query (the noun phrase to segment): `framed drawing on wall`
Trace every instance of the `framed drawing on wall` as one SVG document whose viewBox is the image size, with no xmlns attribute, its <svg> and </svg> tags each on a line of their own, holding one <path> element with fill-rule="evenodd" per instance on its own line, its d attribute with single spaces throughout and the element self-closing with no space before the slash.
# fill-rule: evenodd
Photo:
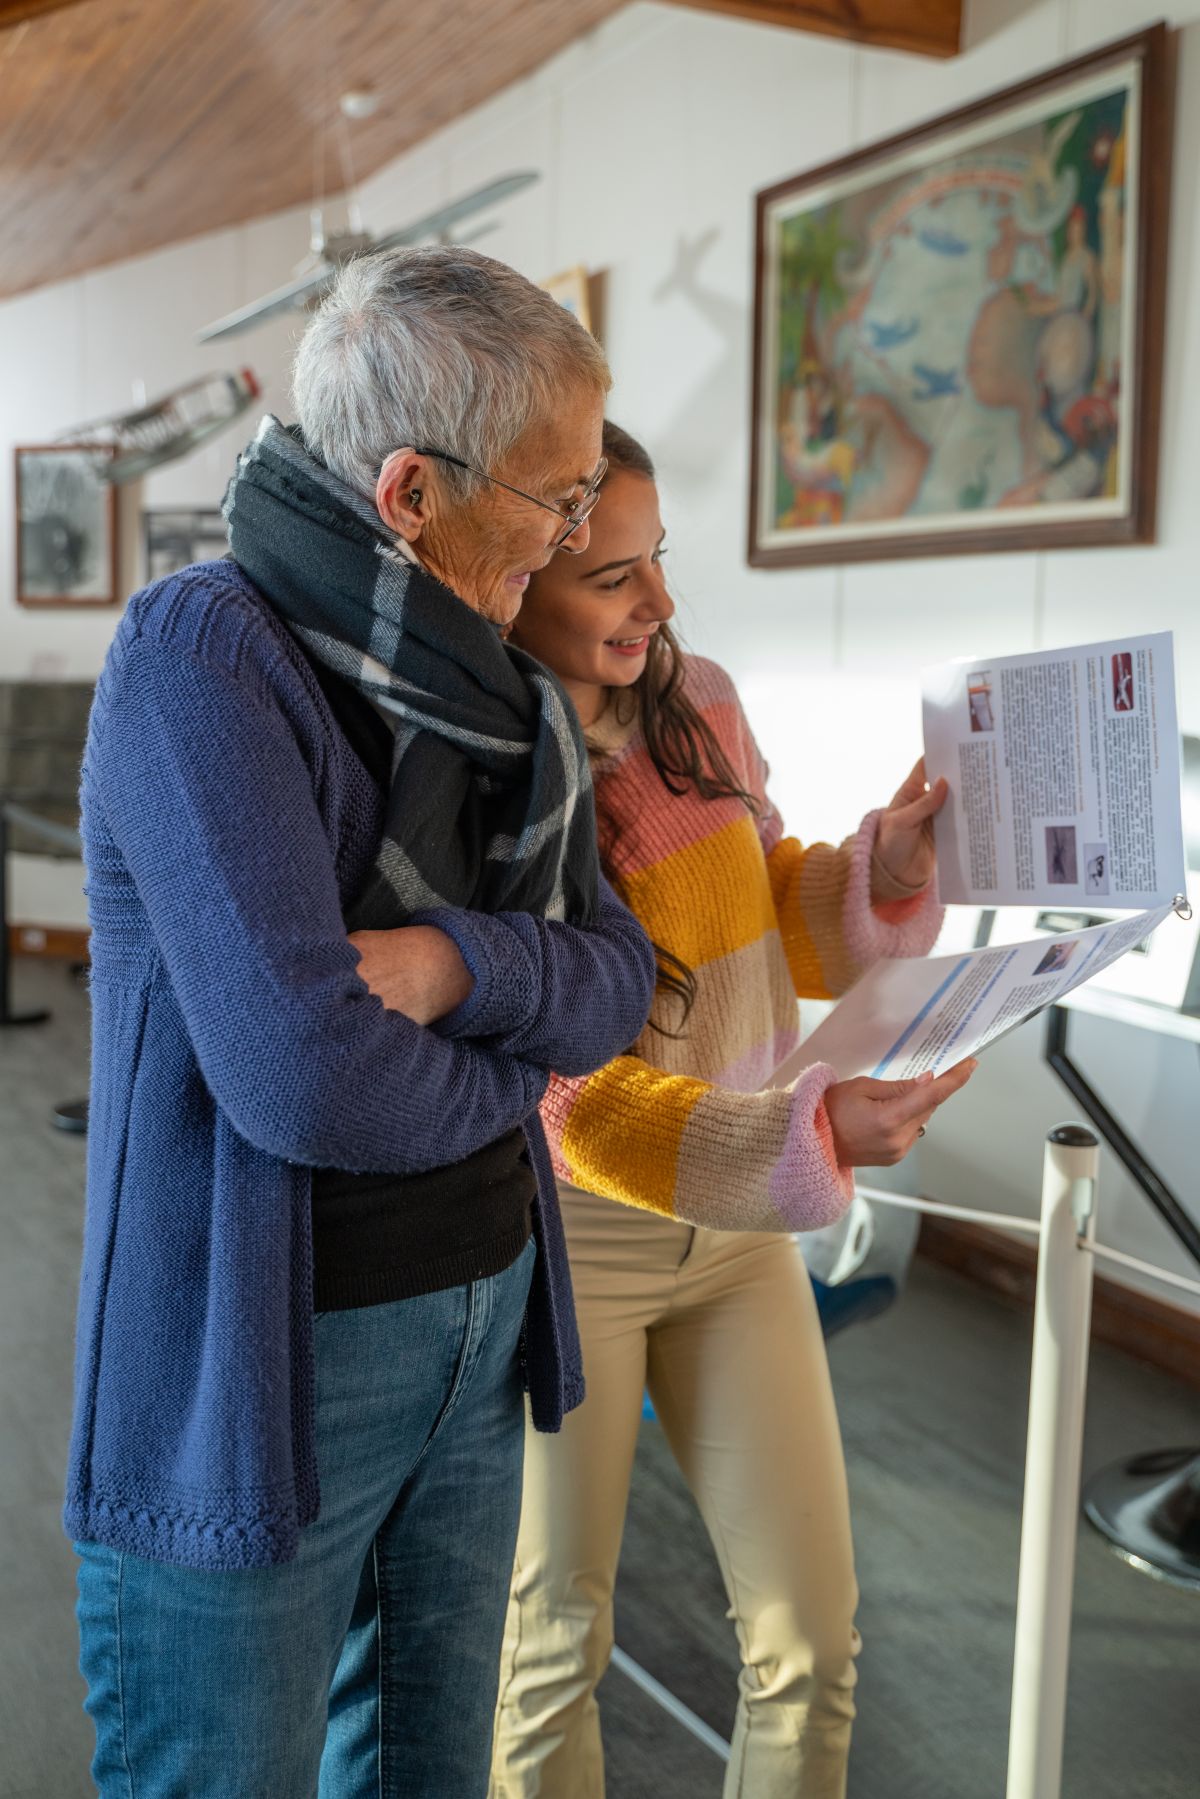
<svg viewBox="0 0 1200 1799">
<path fill-rule="evenodd" d="M 757 567 L 1006 549 L 1153 541 L 1155 515 L 1170 144 L 1166 28 L 1159 26 L 758 194 L 749 559 Z"/>
<path fill-rule="evenodd" d="M 103 471 L 114 453 L 111 446 L 57 444 L 42 446 L 19 446 L 15 449 L 17 602 L 26 606 L 104 605 L 114 603 L 117 596 L 117 518 L 115 490 Z"/>
</svg>

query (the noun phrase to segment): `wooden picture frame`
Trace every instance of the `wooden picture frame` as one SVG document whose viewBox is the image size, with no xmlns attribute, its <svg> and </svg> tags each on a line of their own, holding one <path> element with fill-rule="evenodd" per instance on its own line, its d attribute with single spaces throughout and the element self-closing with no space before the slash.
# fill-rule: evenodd
<svg viewBox="0 0 1200 1799">
<path fill-rule="evenodd" d="M 112 445 L 63 444 L 16 446 L 14 452 L 16 596 L 18 604 L 28 607 L 74 607 L 114 605 L 118 594 L 118 518 L 115 487 L 99 471 L 115 454 Z"/>
<path fill-rule="evenodd" d="M 538 284 L 561 306 L 571 312 L 589 333 L 593 331 L 593 313 L 589 271 L 582 265 L 576 265 Z"/>
<path fill-rule="evenodd" d="M 1169 37 L 1159 25 L 757 194 L 752 388 L 749 562 L 759 567 L 1154 541 L 1156 509 L 1171 143 Z"/>
</svg>

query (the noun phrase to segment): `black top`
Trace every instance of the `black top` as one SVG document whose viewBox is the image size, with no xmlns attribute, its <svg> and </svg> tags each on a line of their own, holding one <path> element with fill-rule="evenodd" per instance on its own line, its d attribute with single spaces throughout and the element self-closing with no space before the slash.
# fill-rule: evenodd
<svg viewBox="0 0 1200 1799">
<path fill-rule="evenodd" d="M 518 1257 L 529 1238 L 536 1185 L 523 1131 L 518 1128 L 460 1162 L 413 1176 L 317 1169 L 312 1176 L 312 1206 L 315 1310 L 328 1311 L 389 1302 L 460 1285 L 502 1272 Z M 367 699 L 327 668 L 313 662 L 315 674 L 351 746 L 382 787 L 389 778 L 393 735 Z"/>
<path fill-rule="evenodd" d="M 389 1302 L 460 1285 L 501 1272 L 517 1258 L 529 1238 L 536 1185 L 523 1132 L 518 1128 L 462 1162 L 413 1176 L 317 1170 L 313 1183 L 314 1308 L 327 1311 Z"/>
</svg>

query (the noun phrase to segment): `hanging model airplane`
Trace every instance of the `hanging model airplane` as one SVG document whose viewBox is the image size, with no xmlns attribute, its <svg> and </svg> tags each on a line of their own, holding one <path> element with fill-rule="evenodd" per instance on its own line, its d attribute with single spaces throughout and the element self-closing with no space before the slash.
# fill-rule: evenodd
<svg viewBox="0 0 1200 1799">
<path fill-rule="evenodd" d="M 402 228 L 378 238 L 357 230 L 326 237 L 320 209 L 313 212 L 313 232 L 309 254 L 291 281 L 254 302 L 210 324 L 196 335 L 201 344 L 238 334 L 288 310 L 305 308 L 320 299 L 332 284 L 340 267 L 352 257 L 418 243 L 430 237 L 448 243 L 451 228 L 467 217 L 512 195 L 539 179 L 537 171 L 524 171 L 497 179 Z"/>
<path fill-rule="evenodd" d="M 141 477 L 151 469 L 185 455 L 227 427 L 260 398 L 261 386 L 251 370 L 245 368 L 235 373 L 216 373 L 200 378 L 138 409 L 74 428 L 64 435 L 64 441 L 114 446 L 114 455 L 99 466 L 102 477 L 118 485 Z"/>
</svg>

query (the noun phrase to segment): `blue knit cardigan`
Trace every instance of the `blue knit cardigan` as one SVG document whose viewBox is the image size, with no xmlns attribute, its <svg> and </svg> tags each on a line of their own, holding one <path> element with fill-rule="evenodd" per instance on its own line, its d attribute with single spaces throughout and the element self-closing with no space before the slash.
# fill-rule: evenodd
<svg viewBox="0 0 1200 1799">
<path fill-rule="evenodd" d="M 536 1109 L 550 1069 L 588 1072 L 629 1046 L 642 1028 L 652 995 L 655 959 L 640 926 L 606 888 L 596 926 L 581 930 L 522 914 L 424 913 L 457 941 L 475 981 L 472 996 L 434 1031 L 386 1010 L 360 980 L 342 916 L 371 862 L 381 833 L 382 795 L 341 732 L 304 654 L 235 563 L 199 564 L 133 597 L 97 687 L 82 774 L 83 829 L 92 935 L 93 1052 L 86 1217 L 65 1522 L 69 1534 L 170 1563 L 215 1569 L 273 1565 L 295 1556 L 300 1531 L 320 1509 L 314 1431 L 310 1167 L 412 1172 L 453 1162 L 523 1124 L 540 1186 L 534 1225 L 539 1254 L 524 1331 L 526 1377 L 536 1424 L 552 1431 L 583 1395 L 579 1348 L 555 1189 Z"/>
</svg>

